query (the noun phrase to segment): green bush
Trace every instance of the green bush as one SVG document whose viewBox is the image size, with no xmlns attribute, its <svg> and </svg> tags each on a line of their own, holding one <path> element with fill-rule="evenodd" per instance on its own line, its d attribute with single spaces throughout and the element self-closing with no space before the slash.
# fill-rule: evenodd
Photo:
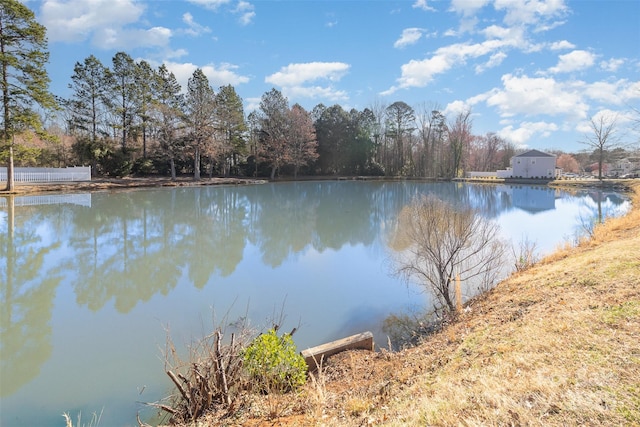
<svg viewBox="0 0 640 427">
<path fill-rule="evenodd" d="M 257 337 L 245 350 L 243 356 L 244 367 L 251 378 L 252 384 L 258 387 L 261 392 L 285 392 L 293 390 L 303 385 L 306 380 L 307 365 L 303 357 L 296 351 L 296 347 L 290 334 L 277 335 L 276 330 L 272 328 L 268 332 Z"/>
</svg>

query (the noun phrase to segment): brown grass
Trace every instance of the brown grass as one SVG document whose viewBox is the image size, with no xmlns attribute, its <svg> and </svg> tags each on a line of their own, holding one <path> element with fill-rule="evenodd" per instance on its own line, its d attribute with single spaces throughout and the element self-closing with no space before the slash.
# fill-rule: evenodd
<svg viewBox="0 0 640 427">
<path fill-rule="evenodd" d="M 197 425 L 296 426 L 349 426 L 372 425 L 408 426 L 576 425 L 640 425 L 640 186 L 634 185 L 634 209 L 627 216 L 611 220 L 595 229 L 593 238 L 574 247 L 563 247 L 531 268 L 517 273 L 486 294 L 468 303 L 458 319 L 416 347 L 396 353 L 347 352 L 331 357 L 325 364 L 321 379 L 315 378 L 299 396 L 290 396 L 291 414 L 273 420 L 260 416 L 260 411 L 248 408 L 234 417 L 221 418 L 212 413 Z"/>
</svg>

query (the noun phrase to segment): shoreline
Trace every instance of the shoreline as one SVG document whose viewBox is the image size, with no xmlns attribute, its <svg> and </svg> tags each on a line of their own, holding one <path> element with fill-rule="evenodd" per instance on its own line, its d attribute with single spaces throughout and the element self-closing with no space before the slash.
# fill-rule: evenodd
<svg viewBox="0 0 640 427">
<path fill-rule="evenodd" d="M 376 177 L 356 176 L 350 177 L 336 176 L 301 177 L 296 180 L 284 178 L 274 180 L 264 179 L 231 177 L 225 178 L 217 177 L 211 178 L 205 177 L 198 181 L 191 178 L 178 178 L 174 181 L 166 177 L 120 178 L 100 178 L 88 181 L 41 183 L 16 183 L 13 191 L 0 190 L 0 196 L 10 196 L 33 195 L 51 193 L 65 193 L 92 192 L 148 188 L 177 187 L 190 187 L 228 185 L 257 185 L 272 182 L 305 181 L 325 181 L 329 180 L 342 181 L 356 180 L 361 181 L 393 181 L 404 180 L 434 182 L 444 182 L 430 178 L 392 177 Z M 556 180 L 493 179 L 462 178 L 451 180 L 455 182 L 463 182 L 475 184 L 512 185 L 544 185 L 553 188 L 586 188 L 607 189 L 625 192 L 629 192 L 638 180 L 630 179 L 607 179 L 603 180 L 591 179 L 570 180 L 566 179 Z"/>
</svg>

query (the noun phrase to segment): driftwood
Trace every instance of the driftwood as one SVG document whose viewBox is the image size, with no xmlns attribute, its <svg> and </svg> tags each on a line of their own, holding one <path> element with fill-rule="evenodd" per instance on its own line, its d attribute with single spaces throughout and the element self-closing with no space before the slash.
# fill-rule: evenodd
<svg viewBox="0 0 640 427">
<path fill-rule="evenodd" d="M 330 356 L 346 350 L 362 349 L 372 351 L 374 350 L 373 334 L 368 331 L 324 344 L 302 351 L 301 354 L 305 359 L 310 371 L 314 371 L 319 368 L 320 361 Z"/>
</svg>

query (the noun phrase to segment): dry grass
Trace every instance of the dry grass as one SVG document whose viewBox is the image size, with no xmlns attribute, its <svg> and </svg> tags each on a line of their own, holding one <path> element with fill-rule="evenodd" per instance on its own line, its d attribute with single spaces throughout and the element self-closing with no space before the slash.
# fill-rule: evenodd
<svg viewBox="0 0 640 427">
<path fill-rule="evenodd" d="M 211 415 L 198 425 L 293 426 L 349 426 L 372 425 L 408 426 L 579 425 L 640 425 L 640 186 L 640 182 L 634 186 L 634 210 L 625 217 L 610 220 L 594 230 L 593 238 L 574 247 L 565 246 L 525 271 L 519 272 L 483 296 L 469 302 L 457 320 L 415 347 L 396 353 L 348 352 L 332 356 L 299 396 L 290 396 L 290 414 L 276 419 L 268 419 L 255 410 L 248 410 L 225 419 Z"/>
</svg>

